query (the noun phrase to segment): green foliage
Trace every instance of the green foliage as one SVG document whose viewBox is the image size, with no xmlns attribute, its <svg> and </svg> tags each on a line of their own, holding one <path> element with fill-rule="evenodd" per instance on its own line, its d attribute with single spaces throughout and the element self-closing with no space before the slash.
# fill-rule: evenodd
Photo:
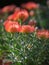
<svg viewBox="0 0 49 65">
<path fill-rule="evenodd" d="M 42 7 L 38 9 L 37 9 L 35 13 L 36 13 L 35 17 L 37 22 L 37 26 L 44 29 L 49 29 L 49 8 L 45 7 L 42 8 Z"/>
<path fill-rule="evenodd" d="M 44 65 L 46 59 L 47 63 L 49 63 L 49 39 L 38 39 L 36 36 L 36 32 L 30 33 L 9 33 L 4 30 L 3 22 L 0 22 L 0 57 L 2 57 L 3 59 L 3 57 L 11 60 L 12 61 L 12 65 Z"/>
</svg>

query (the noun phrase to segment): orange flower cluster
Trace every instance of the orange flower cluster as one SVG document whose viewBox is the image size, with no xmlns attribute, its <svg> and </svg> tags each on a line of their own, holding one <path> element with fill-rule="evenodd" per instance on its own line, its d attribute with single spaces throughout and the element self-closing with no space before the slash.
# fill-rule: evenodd
<svg viewBox="0 0 49 65">
<path fill-rule="evenodd" d="M 6 13 L 14 11 L 16 7 L 15 5 L 10 5 L 3 7 L 2 10 L 3 13 Z"/>
<path fill-rule="evenodd" d="M 33 16 L 34 15 L 34 11 L 32 10 L 29 12 L 26 10 L 27 9 L 29 10 L 32 9 L 35 9 L 39 7 L 38 4 L 37 4 L 33 2 L 29 2 L 25 4 L 20 5 L 22 6 L 20 7 L 27 8 L 25 9 L 20 9 L 22 8 L 17 7 L 14 5 L 7 6 L 3 8 L 2 7 L 2 12 L 9 12 L 14 10 L 14 13 L 9 16 L 8 17 L 6 21 L 4 23 L 5 30 L 8 32 L 12 32 L 12 33 L 16 32 L 25 33 L 30 33 L 34 32 L 36 28 L 35 29 L 36 21 L 37 20 L 30 20 L 27 25 L 22 24 L 21 26 L 20 23 L 17 21 L 21 20 L 21 22 L 24 22 L 29 16 Z M 49 31 L 47 30 L 37 30 L 37 35 L 36 33 L 37 37 L 41 37 L 40 38 L 42 37 L 49 38 Z"/>
<path fill-rule="evenodd" d="M 0 9 L 0 13 L 8 13 L 8 14 L 12 12 L 19 11 L 21 9 L 15 5 L 6 5 L 8 6 L 4 6 L 4 7 Z"/>
<path fill-rule="evenodd" d="M 11 15 L 8 17 L 8 20 L 18 21 L 20 18 L 23 22 L 24 21 L 28 18 L 29 15 L 27 10 L 20 10 L 16 11 Z"/>
<path fill-rule="evenodd" d="M 37 33 L 38 39 L 39 37 L 42 38 L 49 38 L 49 31 L 47 30 L 38 30 Z"/>
<path fill-rule="evenodd" d="M 30 33 L 34 31 L 35 31 L 35 27 L 33 26 L 33 22 L 32 25 L 31 24 L 30 26 L 31 22 L 27 24 L 29 25 L 23 25 L 25 24 L 21 25 L 20 24 L 18 21 L 21 20 L 21 22 L 24 22 L 29 16 L 29 15 L 28 11 L 24 9 L 20 9 L 18 6 L 16 9 L 15 6 L 14 5 L 12 9 L 12 4 L 11 6 L 7 6 L 2 9 L 3 12 L 6 12 L 13 11 L 15 7 L 15 11 L 14 12 L 14 13 L 9 16 L 8 17 L 6 21 L 4 23 L 5 30 L 8 32 L 22 32 L 20 33 L 24 32 L 22 33 L 26 32 L 25 33 L 31 32 Z"/>
<path fill-rule="evenodd" d="M 20 6 L 29 10 L 31 9 L 35 9 L 39 7 L 40 6 L 36 3 L 32 2 L 27 2 L 29 3 L 25 3 Z"/>
<path fill-rule="evenodd" d="M 15 33 L 13 32 L 25 33 L 31 33 L 35 31 L 35 27 L 30 25 L 21 25 L 17 22 L 8 20 L 4 22 L 4 26 L 6 31 L 8 32 L 12 32 Z M 49 38 L 49 31 L 47 30 L 37 30 L 37 33 L 36 34 L 38 38 Z"/>
<path fill-rule="evenodd" d="M 11 21 L 8 20 L 4 22 L 4 26 L 6 31 L 9 32 L 22 32 L 20 33 L 24 32 L 28 33 L 29 32 L 33 32 L 35 30 L 34 26 L 26 25 L 21 25 L 17 22 L 13 21 Z"/>
</svg>

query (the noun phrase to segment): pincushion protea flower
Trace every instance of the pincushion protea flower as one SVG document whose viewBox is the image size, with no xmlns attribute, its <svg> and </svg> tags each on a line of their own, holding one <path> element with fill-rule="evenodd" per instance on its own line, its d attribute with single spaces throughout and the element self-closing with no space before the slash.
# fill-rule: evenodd
<svg viewBox="0 0 49 65">
<path fill-rule="evenodd" d="M 27 10 L 22 10 L 18 11 L 14 12 L 14 13 L 11 18 L 12 20 L 17 21 L 20 19 L 22 19 L 22 21 L 25 21 L 28 17 L 29 15 Z"/>
<path fill-rule="evenodd" d="M 34 26 L 26 25 L 22 25 L 21 31 L 19 32 L 25 33 L 29 33 L 30 32 L 31 33 L 35 31 L 35 30 Z"/>
<path fill-rule="evenodd" d="M 6 21 L 4 23 L 5 30 L 8 32 L 19 32 L 21 27 L 18 23 L 18 22 Z"/>
<path fill-rule="evenodd" d="M 14 11 L 14 9 L 17 7 L 14 5 L 8 5 L 2 8 L 2 10 L 3 13 L 8 13 Z"/>
<path fill-rule="evenodd" d="M 22 7 L 28 9 L 28 10 L 33 9 L 35 9 L 39 7 L 39 5 L 33 2 L 28 2 L 26 3 L 21 5 Z"/>
<path fill-rule="evenodd" d="M 42 37 L 45 38 L 49 38 L 49 31 L 47 30 L 38 30 L 37 35 L 40 39 Z"/>
</svg>

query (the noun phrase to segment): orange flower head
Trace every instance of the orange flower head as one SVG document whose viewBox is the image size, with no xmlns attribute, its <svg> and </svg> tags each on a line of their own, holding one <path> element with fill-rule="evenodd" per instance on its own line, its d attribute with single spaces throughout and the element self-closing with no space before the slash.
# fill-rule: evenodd
<svg viewBox="0 0 49 65">
<path fill-rule="evenodd" d="M 44 37 L 45 38 L 49 38 L 49 31 L 47 30 L 38 30 L 37 35 L 39 38 Z"/>
<path fill-rule="evenodd" d="M 12 18 L 13 18 L 14 21 L 18 21 L 20 18 L 23 22 L 24 21 L 28 18 L 29 15 L 27 11 L 25 10 L 22 10 L 18 11 L 14 13 Z"/>
<path fill-rule="evenodd" d="M 8 13 L 14 11 L 14 10 L 16 6 L 14 5 L 8 5 L 2 8 L 2 10 L 3 13 Z"/>
<path fill-rule="evenodd" d="M 18 23 L 18 22 L 7 21 L 7 23 L 5 20 L 4 26 L 6 31 L 9 32 L 19 32 L 21 27 Z"/>
<path fill-rule="evenodd" d="M 21 5 L 22 7 L 28 9 L 28 10 L 33 9 L 35 9 L 39 7 L 39 5 L 33 2 L 28 2 L 26 3 Z"/>
<path fill-rule="evenodd" d="M 21 31 L 19 32 L 26 33 L 31 33 L 35 31 L 35 30 L 34 26 L 26 25 L 22 25 Z"/>
</svg>

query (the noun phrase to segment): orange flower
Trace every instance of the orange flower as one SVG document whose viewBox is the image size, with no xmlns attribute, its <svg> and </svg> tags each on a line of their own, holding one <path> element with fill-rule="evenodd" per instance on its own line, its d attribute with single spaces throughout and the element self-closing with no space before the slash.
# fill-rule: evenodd
<svg viewBox="0 0 49 65">
<path fill-rule="evenodd" d="M 34 32 L 35 29 L 34 26 L 26 25 L 22 25 L 21 31 L 20 32 L 24 33 L 28 33 L 31 32 L 29 33 Z"/>
<path fill-rule="evenodd" d="M 18 22 L 6 21 L 4 23 L 5 30 L 8 32 L 19 32 L 21 27 L 18 23 Z"/>
<path fill-rule="evenodd" d="M 18 11 L 14 13 L 12 18 L 14 21 L 18 21 L 20 19 L 24 21 L 28 18 L 29 15 L 27 11 L 25 10 L 22 10 Z"/>
<path fill-rule="evenodd" d="M 49 31 L 47 30 L 38 30 L 37 35 L 39 38 L 41 38 L 39 37 L 49 38 Z"/>
<path fill-rule="evenodd" d="M 13 14 L 9 16 L 8 16 L 7 20 L 13 20 L 12 16 L 13 18 Z"/>
<path fill-rule="evenodd" d="M 8 12 L 7 13 L 14 11 L 14 10 L 16 6 L 14 5 L 9 5 L 7 6 L 6 6 L 2 8 L 2 12 L 4 13 Z"/>
<path fill-rule="evenodd" d="M 27 10 L 34 9 L 38 8 L 39 5 L 33 2 L 30 2 L 20 5 L 24 8 L 29 9 Z"/>
</svg>

